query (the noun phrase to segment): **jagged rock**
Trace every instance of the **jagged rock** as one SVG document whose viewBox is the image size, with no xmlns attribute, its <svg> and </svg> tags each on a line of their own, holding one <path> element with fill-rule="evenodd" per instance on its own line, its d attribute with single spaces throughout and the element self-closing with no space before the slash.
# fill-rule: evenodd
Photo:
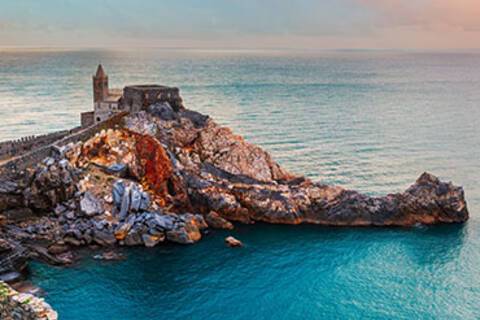
<svg viewBox="0 0 480 320">
<path fill-rule="evenodd" d="M 163 230 L 167 231 L 173 229 L 175 224 L 175 220 L 176 220 L 174 216 L 168 215 L 155 214 L 151 220 L 154 226 Z"/>
<path fill-rule="evenodd" d="M 23 279 L 23 275 L 21 273 L 14 271 L 6 273 L 3 274 L 0 274 L 0 281 L 2 281 L 10 284 L 13 283 L 17 282 Z"/>
<path fill-rule="evenodd" d="M 150 198 L 147 193 L 143 191 L 139 185 L 132 182 L 128 183 L 122 180 L 118 180 L 113 184 L 112 194 L 113 202 L 117 209 L 119 209 L 119 217 L 121 220 L 125 219 L 129 212 L 137 212 L 141 210 L 145 210 L 149 207 L 150 203 Z"/>
<path fill-rule="evenodd" d="M 6 284 L 0 281 L 0 286 L 2 293 L 2 302 L 0 306 L 0 318 L 7 320 L 57 320 L 58 318 L 57 312 L 52 309 L 45 301 L 31 294 L 24 293 L 20 293 L 14 290 Z"/>
<path fill-rule="evenodd" d="M 164 239 L 179 243 L 194 243 L 202 238 L 202 230 L 208 226 L 231 229 L 231 220 L 249 224 L 258 221 L 287 224 L 309 223 L 336 226 L 410 226 L 418 224 L 457 223 L 468 220 L 468 212 L 462 188 L 441 181 L 433 175 L 424 172 L 406 192 L 373 197 L 339 187 L 323 185 L 289 173 L 274 162 L 268 153 L 232 133 L 230 129 L 221 127 L 206 116 L 183 108 L 172 111 L 168 105 L 149 107 L 148 112 L 133 113 L 125 118 L 126 127 L 105 130 L 84 142 L 79 143 L 19 175 L 18 181 L 0 181 L 0 212 L 7 217 L 9 227 L 12 217 L 22 217 L 22 209 L 27 216 L 38 212 L 57 213 L 49 217 L 57 226 L 30 222 L 21 228 L 8 228 L 8 237 L 20 241 L 53 242 L 63 237 L 65 243 L 77 246 L 95 243 L 106 246 L 116 244 L 153 246 Z M 3 254 L 11 254 L 11 248 L 4 252 L 0 249 L 0 260 L 4 261 Z M 61 251 L 53 246 L 50 255 Z M 125 179 L 117 179 L 117 175 L 123 176 L 128 169 Z"/>
<path fill-rule="evenodd" d="M 122 178 L 126 176 L 128 172 L 128 168 L 125 164 L 121 163 L 116 163 L 107 167 L 106 171 L 110 174 Z"/>
<path fill-rule="evenodd" d="M 144 234 L 143 236 L 142 234 L 142 239 L 146 247 L 153 247 L 157 245 L 160 242 L 164 241 L 165 237 L 165 235 L 163 234 L 154 235 L 148 234 Z"/>
<path fill-rule="evenodd" d="M 136 217 L 132 213 L 125 221 L 125 222 L 119 224 L 116 229 L 115 232 L 115 238 L 120 241 L 125 239 L 127 236 L 130 230 L 133 226 L 135 222 Z"/>
<path fill-rule="evenodd" d="M 123 180 L 118 180 L 113 184 L 112 189 L 112 196 L 114 205 L 118 208 L 120 208 L 122 203 L 123 196 L 125 192 L 125 185 Z"/>
<path fill-rule="evenodd" d="M 32 257 L 49 264 L 54 265 L 64 265 L 71 264 L 72 262 L 72 258 L 74 258 L 70 255 L 55 255 L 50 253 L 47 248 L 44 247 L 36 244 L 29 244 L 28 248 Z"/>
<path fill-rule="evenodd" d="M 49 157 L 45 159 L 44 159 L 43 163 L 47 166 L 51 166 L 55 163 L 55 159 L 50 157 Z"/>
<path fill-rule="evenodd" d="M 84 195 L 80 202 L 80 210 L 86 215 L 90 217 L 98 214 L 103 213 L 103 207 L 101 202 L 93 195 L 89 192 L 87 190 Z"/>
<path fill-rule="evenodd" d="M 154 115 L 155 116 L 167 121 L 177 120 L 179 117 L 178 115 L 173 109 L 168 102 L 164 102 L 166 103 L 159 103 L 152 105 L 148 107 L 148 112 Z"/>
<path fill-rule="evenodd" d="M 67 244 L 69 244 L 73 246 L 78 247 L 82 245 L 82 241 L 71 236 L 67 236 L 63 238 L 63 241 Z"/>
<path fill-rule="evenodd" d="M 195 143 L 196 149 L 203 161 L 213 164 L 216 167 L 234 175 L 241 175 L 249 177 L 262 182 L 269 182 L 273 180 L 289 179 L 293 177 L 272 160 L 271 156 L 260 148 L 246 142 L 240 137 L 233 134 L 229 128 L 221 128 L 210 122 L 200 133 L 198 138 Z"/>
<path fill-rule="evenodd" d="M 208 228 L 208 226 L 203 216 L 198 214 L 195 214 L 187 213 L 185 214 L 179 215 L 179 218 L 185 222 L 185 223 L 194 225 L 196 227 L 200 230 L 204 230 L 204 229 Z"/>
<path fill-rule="evenodd" d="M 243 245 L 243 243 L 237 239 L 231 236 L 229 236 L 225 238 L 225 243 L 230 247 L 242 247 Z"/>
<path fill-rule="evenodd" d="M 155 136 L 158 132 L 158 128 L 152 118 L 146 113 L 146 112 L 142 111 L 137 113 L 133 116 L 125 119 L 125 126 L 128 130 L 139 134 L 146 135 Z"/>
<path fill-rule="evenodd" d="M 208 225 L 213 228 L 219 229 L 223 229 L 232 230 L 234 227 L 232 223 L 222 217 L 217 213 L 215 211 L 211 211 L 206 215 L 205 219 Z"/>
<path fill-rule="evenodd" d="M 19 292 L 33 295 L 39 297 L 45 296 L 45 291 L 41 288 L 28 281 L 23 281 L 12 284 L 11 283 L 12 288 Z"/>
<path fill-rule="evenodd" d="M 58 242 L 53 244 L 48 247 L 48 252 L 54 255 L 56 255 L 64 253 L 68 251 L 69 250 L 69 246 L 64 242 Z"/>
<path fill-rule="evenodd" d="M 198 215 L 188 214 L 180 216 L 182 223 L 176 225 L 176 227 L 172 229 L 167 231 L 166 236 L 169 241 L 176 242 L 182 244 L 191 244 L 196 242 L 201 239 L 201 234 L 200 230 L 207 226 L 202 216 Z"/>
<path fill-rule="evenodd" d="M 58 204 L 55 206 L 54 213 L 58 216 L 59 216 L 63 214 L 67 209 L 64 205 L 60 204 Z"/>
<path fill-rule="evenodd" d="M 109 232 L 105 231 L 98 230 L 94 230 L 93 235 L 93 241 L 102 246 L 111 246 L 115 244 L 116 244 L 117 240 L 113 234 Z"/>
<path fill-rule="evenodd" d="M 75 169 L 69 164 L 65 164 L 59 165 L 54 158 L 48 158 L 45 162 L 38 165 L 33 171 L 28 179 L 29 185 L 25 187 L 22 194 L 24 199 L 24 203 L 29 207 L 33 209 L 46 211 L 51 210 L 58 204 L 73 198 L 77 190 L 76 185 L 78 178 L 78 174 Z"/>
<path fill-rule="evenodd" d="M 146 233 L 147 232 L 147 228 L 143 226 L 139 225 L 134 225 L 134 226 L 129 232 L 126 237 L 124 241 L 125 245 L 129 246 L 133 246 L 142 245 L 143 243 L 142 235 Z"/>
<path fill-rule="evenodd" d="M 64 217 L 67 219 L 71 220 L 75 219 L 75 212 L 71 211 L 68 211 L 64 213 Z"/>
</svg>

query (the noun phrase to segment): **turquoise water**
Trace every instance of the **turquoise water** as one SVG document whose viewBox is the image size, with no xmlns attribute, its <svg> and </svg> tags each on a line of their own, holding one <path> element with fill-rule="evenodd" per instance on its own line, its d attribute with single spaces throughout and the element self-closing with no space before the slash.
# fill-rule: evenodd
<svg viewBox="0 0 480 320">
<path fill-rule="evenodd" d="M 397 318 L 480 319 L 480 277 L 477 272 L 480 258 L 480 54 L 470 53 L 370 52 L 322 52 L 318 53 L 161 51 L 83 51 L 78 52 L 0 52 L 0 140 L 35 133 L 42 133 L 78 125 L 78 113 L 91 109 L 91 76 L 98 61 L 104 64 L 112 86 L 151 82 L 179 86 L 187 106 L 208 114 L 271 152 L 280 163 L 292 171 L 305 174 L 312 178 L 377 195 L 403 190 L 425 170 L 464 186 L 472 218 L 466 225 L 408 229 L 329 229 L 311 226 L 292 227 L 263 225 L 241 226 L 231 233 L 245 242 L 246 247 L 237 251 L 223 246 L 224 232 L 212 232 L 195 246 L 164 246 L 149 250 L 140 248 L 125 251 L 128 260 L 106 264 L 86 258 L 74 268 L 60 269 L 34 263 L 31 280 L 47 290 L 47 300 L 61 313 L 61 319 L 275 319 Z"/>
</svg>

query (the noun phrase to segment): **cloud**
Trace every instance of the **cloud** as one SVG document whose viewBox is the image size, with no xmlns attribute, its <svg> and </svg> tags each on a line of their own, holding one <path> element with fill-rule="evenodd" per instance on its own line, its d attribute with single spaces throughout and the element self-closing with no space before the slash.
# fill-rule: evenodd
<svg viewBox="0 0 480 320">
<path fill-rule="evenodd" d="M 0 46 L 151 46 L 211 47 L 274 48 L 470 48 L 479 47 L 480 31 L 480 0 L 261 0 L 144 0 L 140 2 L 133 0 L 23 0 L 19 1 L 3 1 L 0 12 Z"/>
<path fill-rule="evenodd" d="M 409 26 L 415 26 L 435 30 L 448 28 L 453 29 L 459 29 L 467 31 L 480 31 L 480 0 L 380 0 L 356 0 L 361 4 L 366 6 L 377 12 L 379 20 L 384 26 L 400 26 L 404 27 Z"/>
</svg>

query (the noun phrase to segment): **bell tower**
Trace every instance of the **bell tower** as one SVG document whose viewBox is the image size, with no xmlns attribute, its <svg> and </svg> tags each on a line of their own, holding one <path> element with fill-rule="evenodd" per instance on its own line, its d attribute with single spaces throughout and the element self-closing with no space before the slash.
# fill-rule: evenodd
<svg viewBox="0 0 480 320">
<path fill-rule="evenodd" d="M 108 77 L 105 73 L 103 68 L 101 64 L 99 64 L 96 73 L 93 77 L 93 96 L 94 102 L 100 102 L 104 100 L 108 95 L 109 94 L 108 81 Z"/>
</svg>

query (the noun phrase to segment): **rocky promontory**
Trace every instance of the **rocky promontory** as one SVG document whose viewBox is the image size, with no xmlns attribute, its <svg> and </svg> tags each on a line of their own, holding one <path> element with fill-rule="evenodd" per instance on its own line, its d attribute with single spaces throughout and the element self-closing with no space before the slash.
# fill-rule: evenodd
<svg viewBox="0 0 480 320">
<path fill-rule="evenodd" d="M 440 180 L 431 174 L 423 173 L 405 192 L 373 197 L 337 186 L 329 186 L 289 172 L 276 163 L 269 154 L 257 146 L 250 144 L 227 128 L 220 126 L 207 116 L 184 108 L 175 111 L 167 102 L 153 105 L 140 112 L 125 115 L 120 123 L 105 129 L 88 139 L 59 146 L 54 153 L 36 165 L 0 181 L 0 210 L 2 214 L 0 244 L 0 273 L 11 272 L 22 268 L 27 258 L 36 258 L 54 264 L 68 264 L 75 258 L 71 248 L 83 246 L 143 246 L 152 247 L 166 241 L 189 244 L 199 241 L 207 228 L 232 229 L 234 222 L 253 223 L 260 221 L 268 223 L 293 224 L 309 223 L 330 226 L 413 226 L 419 224 L 460 223 L 468 220 L 468 212 L 462 188 Z"/>
</svg>

